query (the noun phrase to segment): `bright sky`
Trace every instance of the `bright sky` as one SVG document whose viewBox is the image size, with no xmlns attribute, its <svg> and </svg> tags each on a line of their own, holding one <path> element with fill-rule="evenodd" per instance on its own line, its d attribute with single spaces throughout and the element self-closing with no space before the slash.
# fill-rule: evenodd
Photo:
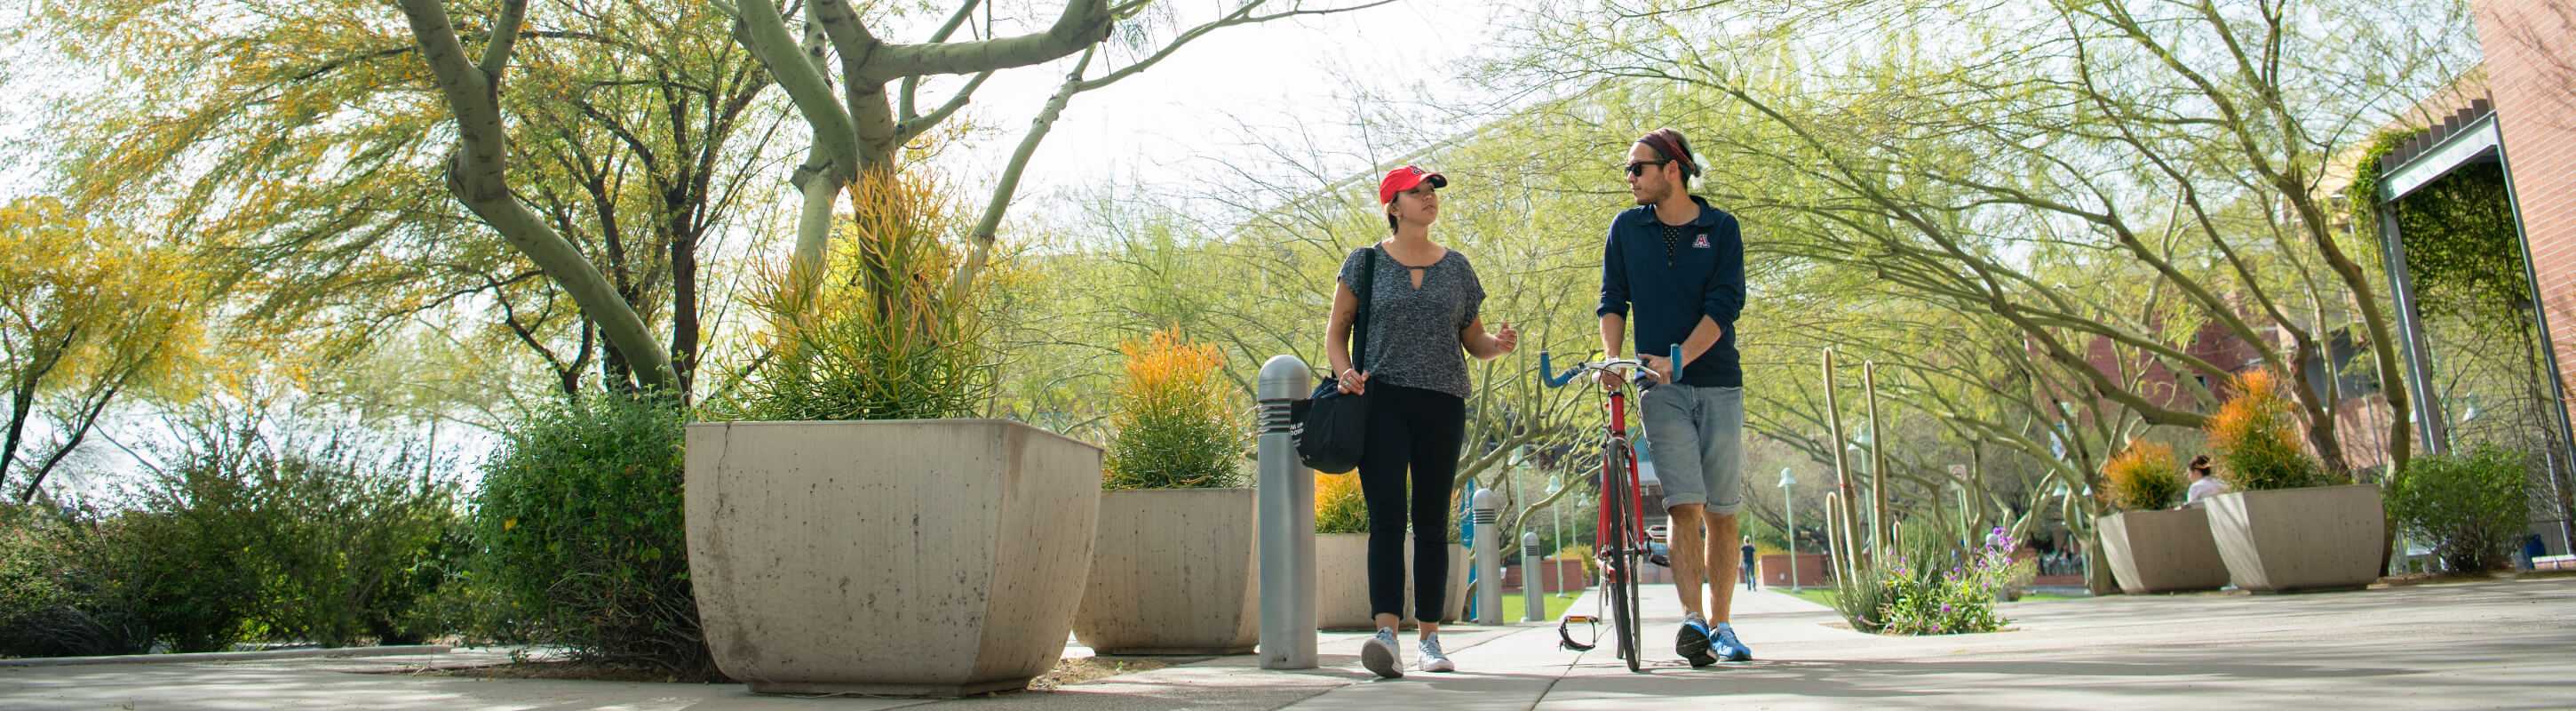
<svg viewBox="0 0 2576 711">
<path fill-rule="evenodd" d="M 1363 140 L 1349 126 L 1355 95 L 1396 95 L 1412 100 L 1436 100 L 1413 91 L 1427 84 L 1436 93 L 1454 96 L 1470 88 L 1455 78 L 1472 65 L 1469 59 L 1498 29 L 1505 10 L 1495 2 L 1468 0 L 1402 0 L 1394 4 L 1348 13 L 1226 28 L 1195 41 L 1164 62 L 1109 87 L 1075 96 L 1028 168 L 1020 194 L 1041 210 L 1046 197 L 1111 181 L 1167 189 L 1219 176 L 1220 162 L 1277 162 L 1254 143 L 1296 127 L 1311 132 L 1316 143 L 1352 153 L 1352 159 L 1329 162 L 1334 169 L 1356 174 L 1369 168 Z M 975 184 L 989 187 L 1034 115 L 1070 65 L 1069 61 L 997 74 L 976 96 L 969 110 L 990 130 L 959 166 Z M 1307 0 L 1308 8 L 1359 5 L 1362 0 Z"/>
</svg>

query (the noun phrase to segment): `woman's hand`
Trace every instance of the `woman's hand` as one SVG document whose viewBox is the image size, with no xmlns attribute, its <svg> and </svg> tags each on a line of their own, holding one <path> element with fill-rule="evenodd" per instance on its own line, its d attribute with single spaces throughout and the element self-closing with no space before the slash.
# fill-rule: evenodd
<svg viewBox="0 0 2576 711">
<path fill-rule="evenodd" d="M 1499 353 L 1512 353 L 1516 348 L 1518 333 L 1508 322 L 1500 322 L 1498 332 L 1492 336 Z"/>
<path fill-rule="evenodd" d="M 1344 394 L 1363 395 L 1368 374 L 1351 369 L 1344 369 L 1337 377 L 1339 392 Z"/>
</svg>

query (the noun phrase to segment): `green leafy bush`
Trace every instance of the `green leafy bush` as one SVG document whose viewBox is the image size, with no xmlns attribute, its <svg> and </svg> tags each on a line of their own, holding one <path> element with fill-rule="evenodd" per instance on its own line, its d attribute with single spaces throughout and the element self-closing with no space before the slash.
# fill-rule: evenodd
<svg viewBox="0 0 2576 711">
<path fill-rule="evenodd" d="M 0 656 L 88 656 L 144 652 L 153 640 L 126 600 L 113 567 L 122 546 L 116 545 L 114 527 L 104 526 L 96 513 L 83 508 L 56 509 L 0 503 Z"/>
<path fill-rule="evenodd" d="M 1120 383 L 1114 424 L 1117 433 L 1105 455 L 1103 486 L 1108 489 L 1222 488 L 1245 485 L 1239 461 L 1246 430 L 1230 413 L 1230 388 L 1220 374 L 1225 359 L 1214 346 L 1186 343 L 1174 332 L 1156 332 L 1148 341 L 1123 343 L 1126 378 Z"/>
<path fill-rule="evenodd" d="M 154 633 L 182 651 L 221 649 L 239 639 L 312 642 L 327 646 L 417 641 L 445 630 L 418 628 L 416 610 L 443 579 L 441 560 L 458 554 L 444 539 L 457 517 L 454 486 L 431 477 L 412 453 L 373 445 L 354 431 L 324 427 L 321 441 L 264 435 L 268 429 L 296 431 L 311 423 L 276 423 L 252 414 L 190 427 L 185 455 L 139 494 L 136 509 L 120 521 L 127 544 L 139 548 L 123 571 L 132 576 L 129 588 Z"/>
<path fill-rule="evenodd" d="M 2480 572 L 2504 566 L 2513 541 L 2523 535 L 2529 524 L 2529 476 L 2522 453 L 2486 444 L 2466 455 L 2450 454 L 2413 459 L 2409 471 L 2388 494 L 2388 505 L 2392 518 L 2410 537 L 2435 542 L 2435 552 L 2455 572 Z"/>
<path fill-rule="evenodd" d="M 2210 443 L 2227 465 L 2221 476 L 2235 491 L 2264 491 L 2322 486 L 2333 483 L 2317 463 L 2300 448 L 2292 402 L 2281 393 L 2281 385 L 2270 371 L 2257 369 L 2235 378 L 2235 393 L 2211 419 L 2206 429 Z"/>
<path fill-rule="evenodd" d="M 2148 511 L 2165 509 L 2176 505 L 2185 493 L 2187 485 L 2175 461 L 2171 447 L 2151 441 L 2135 440 L 2119 454 L 2103 465 L 2105 487 L 2101 493 L 2106 503 L 2120 511 Z"/>
<path fill-rule="evenodd" d="M 498 616 L 518 634 L 567 647 L 580 659 L 648 664 L 691 678 L 714 678 L 717 674 L 704 640 L 688 574 L 683 509 L 683 408 L 665 398 L 597 395 L 578 404 L 551 408 L 509 429 L 499 452 L 486 466 L 474 516 L 476 538 L 489 558 L 473 570 L 504 606 Z"/>
<path fill-rule="evenodd" d="M 2008 621 L 1994 610 L 1995 601 L 2021 569 L 2010 557 L 2010 541 L 2001 528 L 1991 531 L 1983 546 L 1971 551 L 1956 551 L 1954 545 L 1927 536 L 1901 540 L 1899 555 L 1866 567 L 1850 580 L 1836 580 L 1835 607 L 1856 630 L 1874 633 L 1919 635 L 1988 632 L 2002 628 Z"/>
<path fill-rule="evenodd" d="M 113 654 L 143 652 L 157 643 L 175 651 L 219 651 L 245 640 L 317 643 L 325 646 L 416 641 L 448 630 L 420 613 L 462 550 L 450 539 L 457 515 L 453 491 L 401 448 L 379 446 L 356 430 L 221 406 L 210 414 L 173 418 L 178 444 L 110 513 L 87 507 L 11 509 L 0 537 L 0 653 L 20 655 Z"/>
</svg>

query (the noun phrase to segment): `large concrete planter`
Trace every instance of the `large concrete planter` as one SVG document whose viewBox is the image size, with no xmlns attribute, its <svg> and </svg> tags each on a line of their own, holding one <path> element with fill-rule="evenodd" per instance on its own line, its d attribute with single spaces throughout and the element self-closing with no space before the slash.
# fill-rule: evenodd
<svg viewBox="0 0 2576 711">
<path fill-rule="evenodd" d="M 1367 582 L 1367 534 L 1318 534 L 1316 539 L 1318 627 L 1324 629 L 1370 629 L 1374 627 Z M 1467 601 L 1466 583 L 1469 560 L 1464 548 L 1453 545 L 1448 547 L 1450 554 L 1449 582 L 1445 604 L 1450 617 L 1456 622 Z M 1412 546 L 1409 541 L 1406 546 L 1408 578 L 1405 595 L 1406 605 L 1411 606 L 1413 586 L 1409 576 Z M 1418 619 L 1418 611 L 1407 609 L 1405 619 L 1408 623 Z"/>
<path fill-rule="evenodd" d="M 2204 499 L 2210 530 L 2234 584 L 2242 589 L 2260 593 L 2359 588 L 2377 580 L 2386 521 L 2378 486 L 2364 484 L 2271 491 L 2236 492 Z"/>
<path fill-rule="evenodd" d="M 2106 516 L 2097 520 L 2103 553 L 2123 594 L 2169 593 L 2218 589 L 2229 582 L 2229 573 L 2211 533 L 2206 510 L 2196 507 L 2169 511 L 2134 511 Z"/>
<path fill-rule="evenodd" d="M 692 580 L 708 642 L 722 671 L 762 693 L 952 696 L 1021 687 L 1059 662 L 1088 573 L 1098 506 L 1101 450 L 1024 424 L 993 420 L 707 423 L 688 426 L 685 505 Z"/>
<path fill-rule="evenodd" d="M 1074 624 L 1077 638 L 1095 651 L 1106 654 L 1248 654 L 1258 641 L 1256 541 L 1256 491 L 1250 488 L 1127 490 L 1102 492 L 1090 574 Z"/>
<path fill-rule="evenodd" d="M 1367 533 L 1354 534 L 1317 534 L 1315 542 L 1317 582 L 1317 623 L 1322 629 L 1368 629 L 1373 627 L 1367 583 Z"/>
</svg>

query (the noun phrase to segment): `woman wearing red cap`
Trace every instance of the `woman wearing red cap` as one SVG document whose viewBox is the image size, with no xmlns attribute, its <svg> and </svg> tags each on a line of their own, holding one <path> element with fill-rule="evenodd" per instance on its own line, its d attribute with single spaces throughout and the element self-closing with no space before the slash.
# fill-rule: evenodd
<svg viewBox="0 0 2576 711">
<path fill-rule="evenodd" d="M 1413 609 L 1420 626 L 1419 667 L 1426 672 L 1454 672 L 1454 664 L 1442 653 L 1436 631 L 1451 611 L 1443 609 L 1449 557 L 1445 535 L 1456 468 L 1464 438 L 1464 403 L 1470 384 L 1463 354 L 1489 360 L 1514 350 L 1518 334 L 1506 323 L 1489 335 L 1478 315 L 1485 293 L 1468 258 L 1432 240 L 1429 229 L 1438 216 L 1444 176 L 1407 165 L 1387 173 L 1378 190 L 1392 236 L 1377 244 L 1350 252 L 1341 270 L 1327 328 L 1328 356 L 1342 392 L 1366 396 L 1371 400 L 1364 451 L 1358 470 L 1369 515 L 1368 579 L 1377 634 L 1363 647 L 1363 664 L 1382 677 L 1401 677 L 1403 664 L 1394 631 L 1405 611 L 1404 531 L 1411 522 L 1415 588 Z M 1371 311 L 1359 367 L 1352 364 L 1348 346 L 1359 301 L 1352 284 L 1367 272 Z"/>
</svg>

